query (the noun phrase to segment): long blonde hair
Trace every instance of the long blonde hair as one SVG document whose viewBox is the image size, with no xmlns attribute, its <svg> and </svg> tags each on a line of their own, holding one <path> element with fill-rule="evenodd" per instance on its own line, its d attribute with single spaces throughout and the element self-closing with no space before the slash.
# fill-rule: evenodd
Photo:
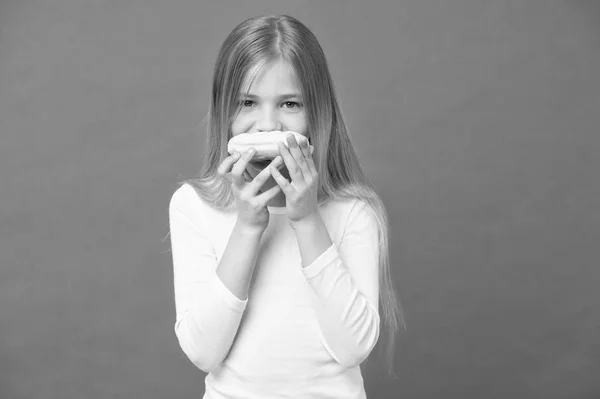
<svg viewBox="0 0 600 399">
<path fill-rule="evenodd" d="M 239 111 L 239 94 L 248 90 L 253 80 L 262 66 L 273 60 L 283 60 L 295 71 L 301 86 L 301 93 L 307 117 L 309 139 L 314 148 L 313 158 L 319 175 L 318 200 L 319 206 L 330 199 L 361 199 L 369 205 L 379 224 L 380 306 L 380 315 L 383 325 L 382 337 L 385 344 L 386 363 L 390 375 L 395 376 L 393 371 L 394 349 L 399 320 L 405 325 L 400 304 L 397 299 L 391 277 L 388 235 L 388 216 L 383 203 L 364 173 L 360 164 L 345 126 L 323 50 L 312 32 L 298 20 L 286 15 L 256 17 L 245 20 L 230 33 L 222 45 L 215 64 L 210 105 L 207 117 L 208 125 L 202 168 L 198 177 L 182 181 L 191 185 L 202 199 L 215 208 L 228 211 L 233 209 L 235 198 L 229 182 L 218 176 L 217 169 L 224 158 L 228 156 L 227 144 L 231 136 L 231 124 Z M 383 340 L 379 339 L 375 348 L 381 350 Z"/>
</svg>

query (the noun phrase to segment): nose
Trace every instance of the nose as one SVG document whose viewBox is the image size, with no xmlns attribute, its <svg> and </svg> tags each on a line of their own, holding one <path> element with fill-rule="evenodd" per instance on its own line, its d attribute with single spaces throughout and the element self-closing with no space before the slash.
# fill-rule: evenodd
<svg viewBox="0 0 600 399">
<path fill-rule="evenodd" d="M 281 130 L 280 121 L 279 123 L 277 112 L 269 107 L 265 107 L 265 109 L 261 113 L 257 122 L 257 130 L 260 132 L 277 130 Z"/>
</svg>

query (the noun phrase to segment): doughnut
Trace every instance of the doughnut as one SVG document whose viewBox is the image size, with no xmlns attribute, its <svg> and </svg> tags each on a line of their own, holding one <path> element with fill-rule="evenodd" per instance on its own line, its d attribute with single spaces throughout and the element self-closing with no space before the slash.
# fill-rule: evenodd
<svg viewBox="0 0 600 399">
<path fill-rule="evenodd" d="M 242 154 L 252 147 L 256 148 L 256 152 L 251 161 L 257 162 L 274 159 L 279 153 L 278 142 L 282 142 L 288 148 L 287 138 L 287 134 L 292 133 L 296 139 L 298 144 L 307 139 L 306 137 L 298 133 L 290 131 L 270 131 L 268 132 L 248 133 L 240 134 L 231 138 L 228 143 L 228 153 L 232 154 L 236 151 Z M 310 154 L 311 156 L 315 148 L 310 144 Z"/>
</svg>

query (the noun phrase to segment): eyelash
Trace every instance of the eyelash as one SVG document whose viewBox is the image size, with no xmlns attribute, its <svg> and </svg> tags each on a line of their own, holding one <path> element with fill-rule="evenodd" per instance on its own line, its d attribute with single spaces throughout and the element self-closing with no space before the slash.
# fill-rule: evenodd
<svg viewBox="0 0 600 399">
<path fill-rule="evenodd" d="M 299 102 L 291 101 L 287 101 L 282 104 L 294 104 L 294 107 L 290 109 L 299 108 L 302 106 Z M 249 106 L 245 103 L 251 102 L 252 103 L 255 103 L 251 100 L 242 100 L 241 103 L 242 107 Z"/>
</svg>

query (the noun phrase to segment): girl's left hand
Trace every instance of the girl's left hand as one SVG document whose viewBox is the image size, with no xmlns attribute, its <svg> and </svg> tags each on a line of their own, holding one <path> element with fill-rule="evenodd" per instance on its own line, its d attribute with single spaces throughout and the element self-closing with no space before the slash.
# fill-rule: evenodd
<svg viewBox="0 0 600 399">
<path fill-rule="evenodd" d="M 271 174 L 286 196 L 286 206 L 290 223 L 294 223 L 314 215 L 318 213 L 317 206 L 318 174 L 309 151 L 308 139 L 301 141 L 300 147 L 291 133 L 286 136 L 288 143 L 289 149 L 282 143 L 278 144 L 280 155 L 282 156 L 293 182 L 289 182 L 279 171 L 275 166 L 271 166 Z"/>
</svg>

